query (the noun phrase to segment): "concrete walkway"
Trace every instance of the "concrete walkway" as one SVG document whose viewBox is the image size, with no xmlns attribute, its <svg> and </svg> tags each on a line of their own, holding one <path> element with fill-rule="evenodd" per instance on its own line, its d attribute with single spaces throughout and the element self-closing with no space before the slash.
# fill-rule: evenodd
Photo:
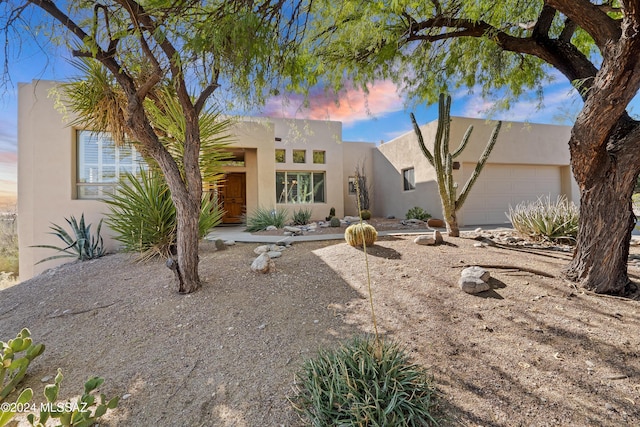
<svg viewBox="0 0 640 427">
<path fill-rule="evenodd" d="M 272 235 L 255 235 L 245 231 L 245 225 L 238 226 L 224 226 L 215 228 L 204 238 L 213 241 L 219 239 L 227 241 L 232 240 L 236 242 L 249 243 L 266 243 L 289 242 L 320 241 L 325 240 L 344 240 L 344 233 L 336 234 L 317 234 L 309 233 L 298 236 Z M 378 232 L 378 236 L 399 235 L 419 235 L 428 233 L 433 231 L 433 229 L 414 229 L 410 230 L 397 230 L 382 231 Z M 462 231 L 472 231 L 479 227 L 484 230 L 511 229 L 507 224 L 497 224 L 495 225 L 471 226 L 459 228 Z M 444 234 L 446 234 L 446 229 L 438 229 Z"/>
</svg>

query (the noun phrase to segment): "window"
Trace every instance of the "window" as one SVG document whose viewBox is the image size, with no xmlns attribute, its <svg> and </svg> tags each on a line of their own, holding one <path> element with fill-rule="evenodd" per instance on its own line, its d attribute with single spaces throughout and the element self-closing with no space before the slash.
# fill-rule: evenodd
<svg viewBox="0 0 640 427">
<path fill-rule="evenodd" d="M 289 203 L 293 204 L 302 203 L 325 203 L 325 172 L 319 172 L 315 173 L 309 172 L 276 172 L 276 191 L 277 203 Z"/>
<path fill-rule="evenodd" d="M 285 149 L 276 149 L 275 152 L 275 159 L 276 163 L 285 163 L 286 159 L 285 161 L 286 152 Z"/>
<path fill-rule="evenodd" d="M 293 163 L 306 163 L 306 151 L 304 150 L 293 150 Z"/>
<path fill-rule="evenodd" d="M 356 178 L 355 176 L 352 176 L 348 177 L 348 194 L 353 195 L 357 194 L 356 193 Z"/>
<path fill-rule="evenodd" d="M 325 151 L 315 151 L 314 149 L 313 154 L 313 163 L 316 164 L 325 164 Z"/>
<path fill-rule="evenodd" d="M 410 168 L 402 171 L 403 177 L 403 187 L 404 191 L 412 190 L 415 189 L 415 175 L 414 168 Z"/>
<path fill-rule="evenodd" d="M 84 199 L 104 198 L 115 192 L 119 179 L 126 173 L 137 173 L 140 167 L 146 168 L 146 164 L 134 147 L 130 145 L 117 147 L 108 133 L 81 130 L 77 132 L 77 198 Z"/>
</svg>

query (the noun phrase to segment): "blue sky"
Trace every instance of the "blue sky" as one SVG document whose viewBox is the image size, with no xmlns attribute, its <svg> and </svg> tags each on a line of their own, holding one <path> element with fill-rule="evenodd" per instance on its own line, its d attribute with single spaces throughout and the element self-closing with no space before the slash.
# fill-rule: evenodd
<svg viewBox="0 0 640 427">
<path fill-rule="evenodd" d="M 412 129 L 406 104 L 391 82 L 381 81 L 370 87 L 368 98 L 356 90 L 346 90 L 341 94 L 338 106 L 332 98 L 320 94 L 311 98 L 309 108 L 300 109 L 301 101 L 293 96 L 285 106 L 279 99 L 270 100 L 264 108 L 265 114 L 271 116 L 334 120 L 343 122 L 343 141 L 368 141 L 373 142 L 388 141 Z M 10 69 L 12 83 L 1 93 L 0 110 L 0 200 L 4 196 L 15 196 L 17 189 L 17 91 L 19 82 L 29 82 L 34 79 L 64 80 L 75 72 L 67 60 L 68 54 L 59 49 L 57 54 L 44 55 L 37 47 L 25 45 L 11 58 Z M 517 121 L 526 121 L 536 123 L 560 123 L 558 116 L 580 107 L 563 76 L 557 74 L 554 81 L 546 87 L 544 108 L 538 110 L 537 101 L 525 100 L 515 103 L 510 110 L 494 114 L 490 118 Z M 466 89 L 453 93 L 452 115 L 487 118 L 492 104 L 475 95 L 468 95 Z M 413 110 L 420 124 L 437 119 L 437 106 L 418 106 Z M 49 45 L 46 50 L 53 51 Z"/>
</svg>

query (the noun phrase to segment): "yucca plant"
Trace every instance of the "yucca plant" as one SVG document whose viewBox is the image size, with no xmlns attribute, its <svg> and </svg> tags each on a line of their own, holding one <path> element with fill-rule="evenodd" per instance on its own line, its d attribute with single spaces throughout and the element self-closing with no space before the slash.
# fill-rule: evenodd
<svg viewBox="0 0 640 427">
<path fill-rule="evenodd" d="M 293 212 L 293 224 L 296 225 L 303 225 L 308 224 L 310 220 L 312 215 L 312 211 L 310 209 L 302 208 Z"/>
<path fill-rule="evenodd" d="M 578 232 L 579 210 L 575 204 L 562 195 L 557 197 L 556 201 L 552 202 L 549 195 L 534 202 L 525 202 L 518 204 L 514 209 L 510 206 L 507 215 L 515 230 L 524 235 L 533 239 L 555 241 L 575 241 Z"/>
<path fill-rule="evenodd" d="M 71 233 L 69 233 L 63 228 L 57 224 L 53 224 L 49 227 L 54 231 L 49 233 L 59 238 L 64 242 L 64 246 L 46 245 L 35 245 L 31 247 L 53 249 L 59 252 L 59 254 L 45 258 L 36 263 L 36 265 L 50 260 L 62 258 L 75 258 L 79 260 L 87 260 L 97 258 L 103 256 L 105 252 L 103 239 L 100 235 L 102 223 L 102 218 L 98 224 L 95 236 L 91 232 L 91 224 L 85 226 L 84 214 L 82 214 L 79 223 L 73 215 L 69 219 L 64 218 L 71 228 Z"/>
<path fill-rule="evenodd" d="M 117 234 L 115 239 L 122 243 L 123 249 L 128 252 L 136 252 L 140 254 L 140 260 L 145 260 L 155 256 L 170 257 L 176 241 L 176 212 L 168 187 L 158 172 L 153 170 L 146 171 L 142 170 L 138 176 L 129 173 L 122 179 L 117 193 L 112 198 L 104 201 L 109 205 L 110 211 L 107 215 L 107 224 Z M 203 198 L 199 223 L 200 236 L 202 237 L 213 227 L 219 224 L 222 218 L 222 211 L 212 202 L 207 198 Z"/>
<path fill-rule="evenodd" d="M 265 230 L 269 226 L 274 226 L 278 228 L 284 227 L 289 217 L 289 212 L 285 209 L 268 209 L 259 207 L 246 217 L 246 231 L 253 232 Z"/>
<path fill-rule="evenodd" d="M 314 426 L 421 426 L 438 425 L 433 413 L 435 390 L 425 369 L 410 362 L 406 353 L 398 344 L 385 342 L 377 343 L 375 339 L 358 337 L 334 350 L 321 350 L 316 357 L 305 361 L 300 371 L 296 376 L 295 393 L 290 399 L 294 408 L 305 422 Z"/>
</svg>

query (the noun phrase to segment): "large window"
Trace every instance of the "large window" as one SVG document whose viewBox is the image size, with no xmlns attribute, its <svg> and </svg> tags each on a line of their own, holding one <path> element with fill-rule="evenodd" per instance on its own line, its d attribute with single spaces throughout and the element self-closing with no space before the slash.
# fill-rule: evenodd
<svg viewBox="0 0 640 427">
<path fill-rule="evenodd" d="M 117 147 L 108 133 L 79 130 L 77 134 L 77 198 L 81 199 L 104 198 L 115 192 L 119 178 L 128 172 L 135 173 L 142 167 L 147 167 L 140 155 L 132 145 Z"/>
<path fill-rule="evenodd" d="M 404 191 L 412 190 L 415 189 L 415 175 L 414 168 L 410 168 L 402 171 L 403 175 L 403 187 Z"/>
<path fill-rule="evenodd" d="M 325 172 L 276 172 L 276 191 L 277 203 L 288 203 L 292 204 L 305 203 L 325 203 Z"/>
</svg>

